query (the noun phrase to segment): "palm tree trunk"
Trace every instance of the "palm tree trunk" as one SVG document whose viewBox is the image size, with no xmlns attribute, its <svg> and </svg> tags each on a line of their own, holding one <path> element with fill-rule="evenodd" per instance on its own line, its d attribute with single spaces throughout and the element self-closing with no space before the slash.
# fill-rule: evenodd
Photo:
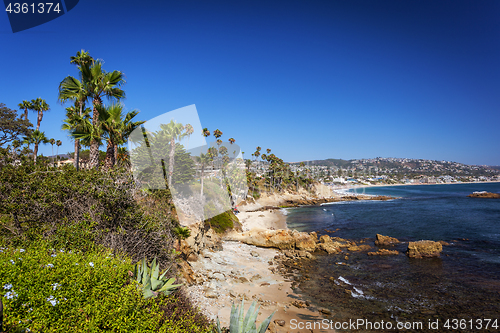
<svg viewBox="0 0 500 333">
<path fill-rule="evenodd" d="M 169 188 L 172 188 L 171 183 L 172 185 L 172 178 L 174 167 L 174 163 L 175 145 L 175 141 L 173 137 L 171 140 L 171 145 L 169 155 L 169 167 L 168 184 Z"/>
<path fill-rule="evenodd" d="M 204 180 L 203 175 L 204 171 L 204 167 L 202 164 L 201 171 L 201 188 L 200 197 L 203 198 L 203 194 Z"/>
<path fill-rule="evenodd" d="M 36 130 L 39 130 L 43 115 L 43 111 L 39 111 L 38 113 L 37 122 L 37 126 Z"/>
<path fill-rule="evenodd" d="M 39 144 L 35 142 L 34 153 L 34 163 L 36 164 L 37 159 L 37 155 L 38 149 Z"/>
<path fill-rule="evenodd" d="M 108 169 L 115 165 L 115 161 L 114 146 L 112 142 L 108 140 L 106 153 L 105 166 Z"/>
<path fill-rule="evenodd" d="M 74 161 L 74 165 L 77 171 L 79 170 L 79 154 L 80 150 L 79 139 L 75 139 L 75 148 Z"/>
<path fill-rule="evenodd" d="M 118 145 L 116 144 L 113 146 L 114 150 L 114 164 L 117 164 L 118 162 Z"/>
<path fill-rule="evenodd" d="M 98 140 L 92 140 L 90 147 L 89 167 L 92 168 L 98 169 L 99 167 L 99 143 L 96 141 Z"/>
<path fill-rule="evenodd" d="M 99 144 L 97 140 L 92 140 L 90 147 L 90 168 L 94 168 L 98 169 L 99 167 Z M 101 99 L 97 97 L 93 101 L 93 109 L 92 124 L 96 129 L 99 125 L 99 112 L 97 108 L 98 105 L 102 105 L 102 103 Z"/>
<path fill-rule="evenodd" d="M 28 108 L 25 108 L 25 113 L 24 114 L 25 120 L 28 120 Z"/>
</svg>

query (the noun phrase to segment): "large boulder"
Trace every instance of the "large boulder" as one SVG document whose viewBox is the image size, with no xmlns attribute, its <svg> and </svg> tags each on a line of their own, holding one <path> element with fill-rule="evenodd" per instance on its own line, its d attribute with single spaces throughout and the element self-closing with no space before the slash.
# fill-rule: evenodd
<svg viewBox="0 0 500 333">
<path fill-rule="evenodd" d="M 379 234 L 376 235 L 375 245 L 380 246 L 384 246 L 393 245 L 400 242 L 397 238 L 386 236 Z"/>
<path fill-rule="evenodd" d="M 312 236 L 306 233 L 302 233 L 298 232 L 293 234 L 293 235 L 295 239 L 295 247 L 297 250 L 301 250 L 310 252 L 314 252 L 316 249 L 316 242 L 314 236 Z"/>
<path fill-rule="evenodd" d="M 338 242 L 333 242 L 333 240 L 327 235 L 322 235 L 320 238 L 320 242 L 318 245 L 319 249 L 323 250 L 329 254 L 333 254 L 341 252 L 340 245 L 342 245 Z"/>
<path fill-rule="evenodd" d="M 282 230 L 284 229 L 276 230 L 253 229 L 242 233 L 231 233 L 225 236 L 225 239 L 228 240 L 240 241 L 247 244 L 252 245 L 263 247 L 268 247 L 282 249 L 282 250 L 295 248 L 295 238 L 291 234 L 289 230 Z"/>
<path fill-rule="evenodd" d="M 292 250 L 296 249 L 301 251 L 314 252 L 316 248 L 315 236 L 304 232 L 299 232 L 295 230 L 286 230 L 282 229 L 276 230 L 253 229 L 242 233 L 232 232 L 224 236 L 225 241 L 226 240 L 240 241 L 247 244 L 263 247 L 277 248 L 283 250 Z"/>
<path fill-rule="evenodd" d="M 408 249 L 406 253 L 411 258 L 437 257 L 439 257 L 442 250 L 442 244 L 438 242 L 427 240 L 422 240 L 415 242 L 409 242 Z"/>
</svg>

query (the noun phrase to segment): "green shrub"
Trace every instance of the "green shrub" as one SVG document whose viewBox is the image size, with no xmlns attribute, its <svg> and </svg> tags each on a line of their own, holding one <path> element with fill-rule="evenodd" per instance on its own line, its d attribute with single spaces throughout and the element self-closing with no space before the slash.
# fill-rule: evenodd
<svg viewBox="0 0 500 333">
<path fill-rule="evenodd" d="M 99 332 L 103 331 L 116 332 L 210 332 L 213 327 L 208 321 L 193 310 L 182 294 L 166 296 L 162 295 L 153 299 L 145 300 L 128 272 L 133 269 L 130 258 L 125 256 L 113 255 L 111 251 L 103 249 L 85 252 L 69 251 L 65 249 L 51 249 L 48 242 L 41 241 L 25 248 L 0 248 L 0 295 L 4 303 L 4 320 L 7 333 L 17 328 L 27 328 L 32 332 Z"/>
<path fill-rule="evenodd" d="M 171 232 L 174 222 L 170 215 L 157 213 L 145 214 L 143 209 L 136 199 L 144 195 L 137 188 L 131 173 L 120 169 L 110 171 L 84 170 L 77 171 L 70 165 L 60 169 L 26 163 L 19 166 L 4 165 L 0 170 L 0 243 L 9 244 L 14 246 L 37 240 L 41 237 L 50 241 L 53 247 L 72 248 L 84 250 L 89 249 L 96 244 L 100 244 L 119 252 L 126 252 L 136 261 L 146 257 L 156 257 L 164 264 L 171 260 L 169 252 L 174 242 Z"/>
<path fill-rule="evenodd" d="M 213 217 L 208 220 L 209 225 L 218 233 L 223 233 L 228 230 L 234 228 L 235 226 L 239 226 L 239 221 L 237 217 L 231 212 L 225 212 L 223 213 Z"/>
</svg>

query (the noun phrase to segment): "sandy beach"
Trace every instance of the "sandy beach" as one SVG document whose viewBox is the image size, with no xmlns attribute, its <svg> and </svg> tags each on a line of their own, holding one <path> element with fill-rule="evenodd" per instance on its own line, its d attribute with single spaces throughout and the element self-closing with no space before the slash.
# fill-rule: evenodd
<svg viewBox="0 0 500 333">
<path fill-rule="evenodd" d="M 313 306 L 297 307 L 292 302 L 301 300 L 301 295 L 297 293 L 291 288 L 292 282 L 281 275 L 272 271 L 276 268 L 276 263 L 271 260 L 281 253 L 278 249 L 263 248 L 232 241 L 222 241 L 222 251 L 204 250 L 201 256 L 195 261 L 190 263 L 194 271 L 204 278 L 204 282 L 187 288 L 190 297 L 196 305 L 210 318 L 214 320 L 218 317 L 222 326 L 229 327 L 230 310 L 233 303 L 240 304 L 241 299 L 245 299 L 245 311 L 249 307 L 252 301 L 257 300 L 261 306 L 257 322 L 259 323 L 275 311 L 269 330 L 273 332 L 300 332 L 304 331 L 292 326 L 293 320 L 303 322 L 318 322 L 329 317 Z M 252 229 L 286 229 L 286 218 L 283 214 L 283 210 L 277 209 L 261 211 L 252 211 L 262 207 L 260 202 L 239 207 L 240 213 L 237 215 L 244 231 Z M 313 332 L 334 332 L 330 330 L 315 330 Z M 265 205 L 271 202 L 264 200 Z"/>
</svg>

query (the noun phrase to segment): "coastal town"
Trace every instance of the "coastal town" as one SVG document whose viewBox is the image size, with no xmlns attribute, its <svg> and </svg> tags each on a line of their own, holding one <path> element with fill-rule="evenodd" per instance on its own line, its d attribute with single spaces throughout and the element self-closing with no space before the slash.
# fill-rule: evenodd
<svg viewBox="0 0 500 333">
<path fill-rule="evenodd" d="M 500 181 L 500 166 L 489 166 L 469 165 L 458 162 L 403 158 L 386 158 L 378 157 L 370 159 L 355 159 L 351 160 L 333 159 L 307 161 L 303 162 L 288 163 L 292 172 L 312 178 L 316 181 L 333 186 L 357 185 L 414 184 L 440 184 L 474 182 L 491 182 Z M 262 161 L 252 161 L 250 170 L 258 176 L 262 176 L 268 174 L 269 164 Z"/>
</svg>

